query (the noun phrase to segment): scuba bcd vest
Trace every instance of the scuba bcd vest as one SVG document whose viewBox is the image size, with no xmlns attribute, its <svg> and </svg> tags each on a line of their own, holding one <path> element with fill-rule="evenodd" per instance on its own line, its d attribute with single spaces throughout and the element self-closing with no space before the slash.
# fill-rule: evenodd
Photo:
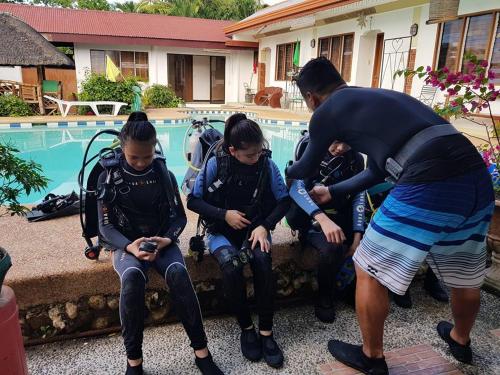
<svg viewBox="0 0 500 375">
<path fill-rule="evenodd" d="M 104 148 L 96 155 L 87 161 L 88 152 L 93 141 L 99 136 L 105 133 L 115 135 L 120 134 L 115 130 L 105 130 L 96 134 L 90 141 L 85 152 L 82 167 L 78 176 L 78 180 L 80 187 L 80 197 L 86 196 L 84 200 L 80 199 L 80 220 L 82 228 L 82 235 L 87 243 L 85 254 L 89 259 L 97 259 L 104 243 L 99 231 L 97 201 L 102 200 L 107 203 L 113 203 L 118 195 L 127 195 L 130 189 L 123 179 L 120 162 L 122 155 L 121 148 Z M 155 152 L 155 157 L 153 161 L 153 167 L 159 176 L 160 182 L 165 188 L 166 194 L 165 215 L 171 221 L 176 215 L 178 205 L 183 203 L 178 202 L 161 148 Z M 115 224 L 127 233 L 127 227 L 135 224 L 133 219 L 124 215 L 116 205 L 113 213 L 117 220 Z M 92 169 L 87 180 L 86 187 L 83 187 L 85 167 L 98 157 L 99 159 Z M 107 175 L 103 185 L 98 186 L 99 177 L 104 171 Z M 91 239 L 95 237 L 99 237 L 96 246 Z"/>
<path fill-rule="evenodd" d="M 327 186 L 347 179 L 359 172 L 356 169 L 356 160 L 355 153 L 351 151 L 339 156 L 334 156 L 327 151 L 314 177 L 303 180 L 306 188 L 309 189 L 316 185 L 320 185 Z M 291 229 L 303 231 L 308 230 L 311 225 L 311 219 L 304 210 L 298 206 L 295 202 L 292 202 L 289 212 L 286 215 L 287 222 Z M 320 207 L 326 214 L 333 215 L 340 210 L 348 208 L 351 200 L 347 197 L 337 197 L 335 200 Z M 298 141 L 295 148 L 294 157 L 295 161 L 299 160 L 306 148 L 309 141 L 309 136 L 308 131 L 304 130 L 301 137 Z"/>
</svg>

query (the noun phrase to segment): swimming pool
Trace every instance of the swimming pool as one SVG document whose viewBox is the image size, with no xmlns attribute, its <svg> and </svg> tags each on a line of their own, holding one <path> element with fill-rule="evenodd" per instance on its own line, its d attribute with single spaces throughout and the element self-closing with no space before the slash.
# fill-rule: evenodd
<svg viewBox="0 0 500 375">
<path fill-rule="evenodd" d="M 91 137 L 103 129 L 102 127 L 84 128 L 59 127 L 55 128 L 39 128 L 35 127 L 27 129 L 16 129 L 0 130 L 0 141 L 4 143 L 8 142 L 16 146 L 20 151 L 19 156 L 27 160 L 31 159 L 42 165 L 44 175 L 50 179 L 47 189 L 40 193 L 34 193 L 20 198 L 20 203 L 37 203 L 50 192 L 57 194 L 67 194 L 74 190 L 78 193 L 79 189 L 76 179 L 81 166 L 83 155 Z M 156 125 L 159 140 L 163 148 L 166 158 L 168 167 L 175 175 L 180 186 L 187 169 L 187 165 L 183 156 L 183 141 L 186 130 L 190 123 L 186 122 L 181 124 L 171 125 Z M 293 157 L 293 151 L 295 143 L 300 136 L 300 131 L 306 127 L 301 126 L 297 127 L 261 124 L 265 137 L 269 141 L 273 159 L 282 171 L 287 161 Z M 89 155 L 94 155 L 100 149 L 109 145 L 114 137 L 110 135 L 103 135 L 93 144 Z M 86 176 L 91 171 L 90 165 L 86 170 Z M 224 124 L 215 126 L 221 130 Z M 116 126 L 111 128 L 119 130 L 121 126 Z"/>
</svg>

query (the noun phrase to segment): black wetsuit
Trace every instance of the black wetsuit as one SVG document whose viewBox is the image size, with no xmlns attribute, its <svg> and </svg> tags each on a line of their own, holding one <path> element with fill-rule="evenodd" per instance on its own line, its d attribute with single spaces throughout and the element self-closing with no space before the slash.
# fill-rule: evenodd
<svg viewBox="0 0 500 375">
<path fill-rule="evenodd" d="M 330 144 L 335 140 L 346 142 L 355 150 L 368 156 L 368 165 L 366 170 L 352 178 L 329 187 L 333 199 L 346 193 L 356 193 L 383 181 L 389 175 L 385 171 L 385 163 L 388 157 L 394 156 L 413 135 L 430 126 L 448 123 L 430 108 L 411 96 L 391 90 L 353 87 L 345 87 L 335 91 L 315 110 L 309 125 L 310 141 L 302 157 L 287 169 L 287 178 L 300 179 L 311 176 L 316 170 Z M 442 180 L 484 166 L 480 155 L 470 141 L 460 134 L 434 138 L 423 147 L 408 161 L 403 174 L 398 183 L 421 183 Z"/>
<path fill-rule="evenodd" d="M 365 191 L 361 192 L 355 195 L 347 194 L 340 199 L 318 206 L 313 202 L 308 193 L 318 182 L 324 179 L 325 172 L 330 173 L 326 167 L 325 171 L 317 172 L 315 176 L 304 181 L 295 179 L 290 188 L 290 195 L 303 212 L 297 212 L 291 209 L 287 215 L 287 222 L 293 227 L 295 221 L 303 228 L 299 228 L 299 237 L 302 242 L 306 242 L 319 251 L 318 275 L 319 297 L 328 300 L 334 293 L 335 279 L 344 259 L 345 250 L 352 244 L 355 232 L 364 233 L 365 227 Z M 324 184 L 332 184 L 340 182 L 364 171 L 364 161 L 362 155 L 350 150 L 336 160 L 343 160 L 338 169 L 327 178 Z M 321 229 L 311 226 L 311 218 L 319 212 L 323 212 L 342 229 L 346 237 L 346 242 L 342 244 L 329 243 Z M 322 166 L 335 159 L 328 151 L 322 162 Z M 301 219 L 307 214 L 307 220 Z"/>
<path fill-rule="evenodd" d="M 113 265 L 121 280 L 120 305 L 120 316 L 125 347 L 128 359 L 137 359 L 142 357 L 142 347 L 145 311 L 144 300 L 148 269 L 152 267 L 163 277 L 170 291 L 176 313 L 183 325 L 195 350 L 206 348 L 207 342 L 198 301 L 186 268 L 182 254 L 177 244 L 178 237 L 186 225 L 187 220 L 182 204 L 178 205 L 174 219 L 169 219 L 169 207 L 166 190 L 162 185 L 160 172 L 155 170 L 154 164 L 146 170 L 139 172 L 134 170 L 122 158 L 120 170 L 124 182 L 117 187 L 117 194 L 112 204 L 98 200 L 98 210 L 100 237 L 108 247 L 114 248 Z M 173 243 L 160 251 L 153 262 L 142 261 L 126 251 L 126 246 L 138 238 L 153 236 L 169 237 Z M 180 197 L 174 174 L 169 174 L 179 203 Z M 99 176 L 99 186 L 103 184 L 106 178 L 106 171 Z"/>
<path fill-rule="evenodd" d="M 207 230 L 207 241 L 209 249 L 218 262 L 222 270 L 225 293 L 229 309 L 234 313 L 241 328 L 247 328 L 253 324 L 247 301 L 246 286 L 242 265 L 234 266 L 230 259 L 240 253 L 240 249 L 248 233 L 248 228 L 237 230 L 230 227 L 225 221 L 225 214 L 228 209 L 237 210 L 247 213 L 247 218 L 252 221 L 250 230 L 262 224 L 268 231 L 273 230 L 278 222 L 286 213 L 290 205 L 290 199 L 284 182 L 275 163 L 271 160 L 261 156 L 258 163 L 251 165 L 244 165 L 231 156 L 229 166 L 230 176 L 226 182 L 216 194 L 207 194 L 206 189 L 215 181 L 220 178 L 221 173 L 218 160 L 214 157 L 208 160 L 206 166 L 197 177 L 192 194 L 188 195 L 187 207 L 205 218 L 209 223 Z M 275 282 L 272 270 L 272 263 L 271 252 L 262 252 L 258 243 L 253 251 L 253 258 L 249 262 L 253 273 L 257 310 L 259 317 L 259 330 L 272 330 L 274 312 Z M 268 168 L 267 182 L 263 188 L 262 201 L 254 207 L 249 206 L 264 168 Z M 249 214 L 252 210 L 259 212 L 254 218 Z M 269 242 L 271 238 L 269 233 Z"/>
</svg>

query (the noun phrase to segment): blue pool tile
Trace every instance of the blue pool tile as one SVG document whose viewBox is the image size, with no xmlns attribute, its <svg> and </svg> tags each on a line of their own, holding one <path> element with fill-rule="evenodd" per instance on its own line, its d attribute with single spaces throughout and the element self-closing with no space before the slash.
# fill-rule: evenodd
<svg viewBox="0 0 500 375">
<path fill-rule="evenodd" d="M 59 122 L 58 125 L 58 127 L 68 127 L 68 122 Z"/>
<path fill-rule="evenodd" d="M 284 124 L 287 125 L 291 126 L 292 125 L 292 121 L 285 121 Z"/>
<path fill-rule="evenodd" d="M 19 123 L 11 123 L 10 126 L 10 128 L 21 128 L 21 124 Z"/>
<path fill-rule="evenodd" d="M 115 120 L 114 123 L 114 125 L 123 125 L 123 121 L 121 120 Z"/>
<path fill-rule="evenodd" d="M 96 121 L 96 126 L 105 126 L 105 121 Z"/>
<path fill-rule="evenodd" d="M 87 122 L 85 121 L 78 121 L 77 124 L 77 126 L 81 127 L 79 126 L 83 127 L 87 126 Z"/>
</svg>

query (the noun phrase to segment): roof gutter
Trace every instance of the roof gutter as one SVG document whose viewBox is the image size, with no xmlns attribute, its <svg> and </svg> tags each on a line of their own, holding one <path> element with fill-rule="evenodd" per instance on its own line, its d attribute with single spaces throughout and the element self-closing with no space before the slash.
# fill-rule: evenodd
<svg viewBox="0 0 500 375">
<path fill-rule="evenodd" d="M 255 28 L 290 19 L 302 17 L 309 14 L 358 2 L 361 0 L 309 0 L 281 9 L 246 20 L 241 21 L 224 28 L 224 32 L 229 36 L 241 31 L 250 30 Z"/>
</svg>

